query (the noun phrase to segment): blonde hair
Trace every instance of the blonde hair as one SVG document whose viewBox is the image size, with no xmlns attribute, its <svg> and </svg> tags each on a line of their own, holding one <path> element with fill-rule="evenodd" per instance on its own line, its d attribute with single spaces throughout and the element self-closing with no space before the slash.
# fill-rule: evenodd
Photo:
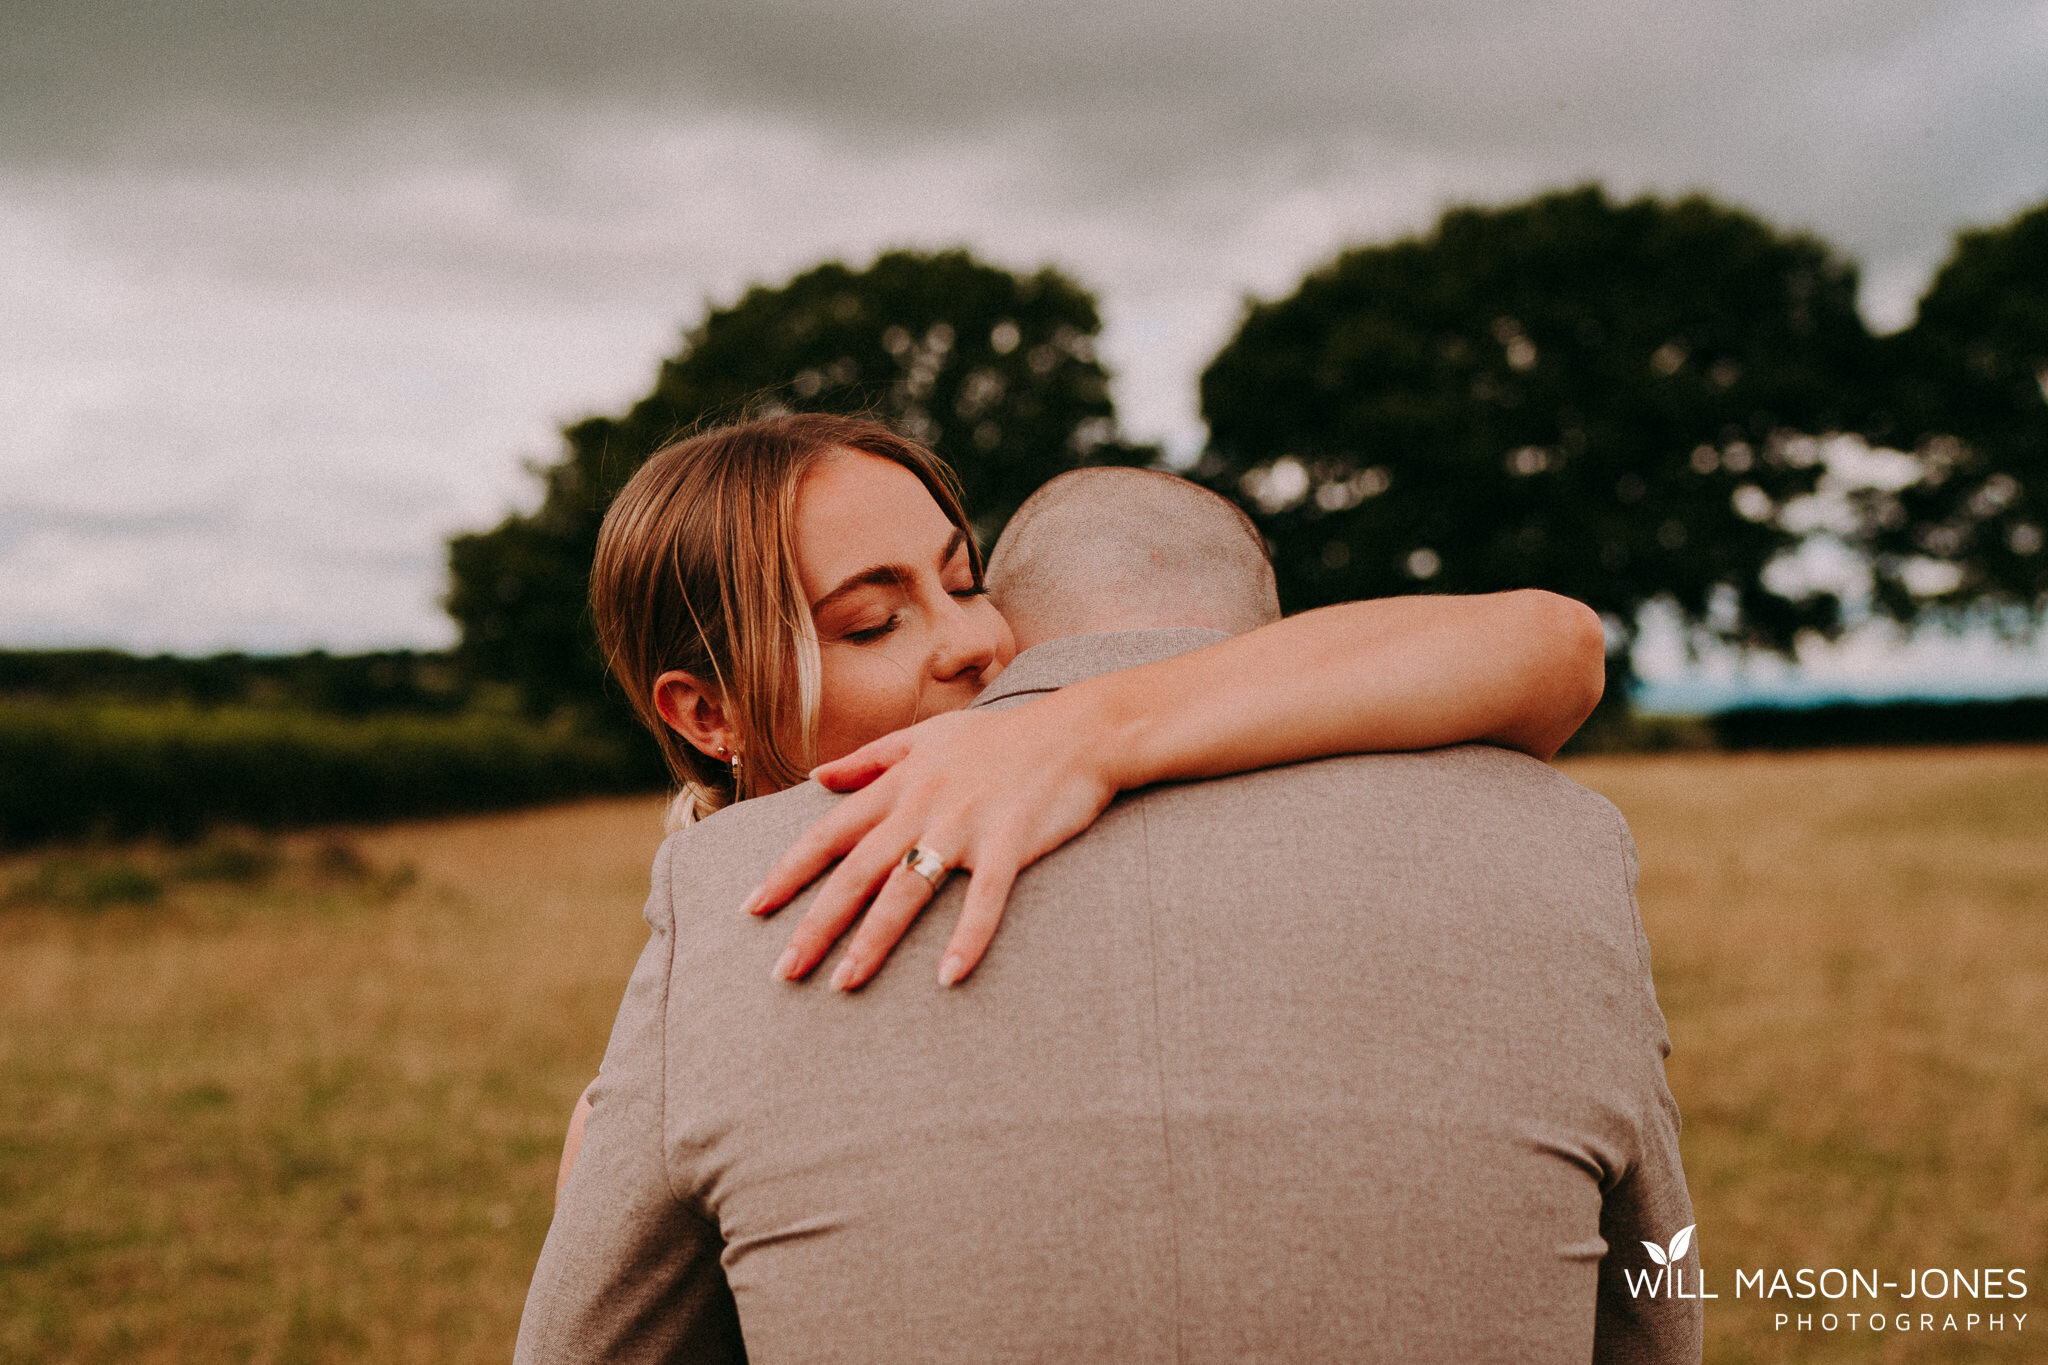
<svg viewBox="0 0 2048 1365">
<path fill-rule="evenodd" d="M 934 452 L 871 419 L 796 413 L 715 428 L 659 449 L 631 478 L 609 508 L 600 530 L 590 583 L 590 604 L 606 666 L 657 743 L 679 790 L 667 820 L 673 830 L 733 802 L 798 784 L 814 765 L 821 679 L 819 647 L 797 566 L 792 528 L 798 487 L 808 471 L 834 450 L 853 450 L 893 461 L 916 474 L 948 519 L 965 533 L 974 579 L 979 584 L 983 566 L 953 473 Z M 728 763 L 703 753 L 666 725 L 655 706 L 654 682 L 671 669 L 685 671 L 721 698 L 742 761 L 737 782 Z"/>
</svg>

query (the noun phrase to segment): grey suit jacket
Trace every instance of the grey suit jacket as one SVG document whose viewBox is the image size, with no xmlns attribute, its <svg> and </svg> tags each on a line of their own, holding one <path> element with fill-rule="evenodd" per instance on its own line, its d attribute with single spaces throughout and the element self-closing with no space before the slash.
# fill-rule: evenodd
<svg viewBox="0 0 2048 1365">
<path fill-rule="evenodd" d="M 1633 845 L 1614 807 L 1525 755 L 1466 746 L 1428 753 L 1341 758 L 1131 794 L 1018 881 L 999 940 L 971 979 L 950 991 L 932 981 L 966 878 L 951 881 L 875 981 L 855 995 L 770 980 L 794 909 L 764 924 L 738 910 L 751 885 L 834 798 L 812 785 L 732 807 L 666 842 L 654 867 L 649 942 L 630 982 L 596 1088 L 585 1144 L 542 1252 L 519 1335 L 518 1361 L 1479 1361 L 1692 1360 L 1701 1350 L 1697 1300 L 1631 1297 L 1620 1271 L 1648 1267 L 1640 1239 L 1665 1243 L 1692 1218 L 1678 1158 L 1678 1118 L 1662 1072 L 1667 1043 L 1633 895 Z M 1205 631 L 1078 636 L 1025 652 L 978 703 L 994 705 L 1222 638 Z"/>
</svg>

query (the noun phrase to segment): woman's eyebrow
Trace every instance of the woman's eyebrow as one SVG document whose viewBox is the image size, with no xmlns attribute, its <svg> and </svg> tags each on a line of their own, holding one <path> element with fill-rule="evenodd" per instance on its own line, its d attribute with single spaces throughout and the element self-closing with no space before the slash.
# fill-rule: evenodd
<svg viewBox="0 0 2048 1365">
<path fill-rule="evenodd" d="M 814 616 L 846 595 L 865 587 L 904 587 L 912 581 L 912 571 L 900 565 L 875 565 L 852 574 L 810 605 Z M 941 571 L 965 545 L 965 533 L 956 528 L 939 555 L 938 564 Z"/>
<path fill-rule="evenodd" d="M 899 587 L 906 585 L 911 579 L 910 571 L 900 566 L 888 565 L 876 565 L 860 571 L 846 578 L 810 605 L 814 615 L 824 610 L 842 598 L 862 588 L 874 586 Z"/>
</svg>

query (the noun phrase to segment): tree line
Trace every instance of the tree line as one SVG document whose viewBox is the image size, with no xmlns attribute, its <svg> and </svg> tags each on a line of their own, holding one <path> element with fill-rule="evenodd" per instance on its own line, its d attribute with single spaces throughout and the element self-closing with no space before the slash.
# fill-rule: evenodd
<svg viewBox="0 0 2048 1365">
<path fill-rule="evenodd" d="M 1199 379 L 1207 442 L 1186 473 L 1244 506 L 1270 541 L 1287 609 L 1407 592 L 1550 588 L 1592 603 L 1611 624 L 1613 697 L 1625 705 L 1632 639 L 1646 604 L 1665 603 L 1695 640 L 1785 652 L 1806 632 L 1829 637 L 1863 614 L 1909 623 L 1936 617 L 2025 632 L 2048 610 L 2048 204 L 1957 240 L 1902 333 L 1873 337 L 1857 313 L 1855 266 L 1824 242 L 1702 197 L 1618 202 L 1587 186 L 1502 207 L 1453 209 L 1423 235 L 1343 251 L 1282 298 L 1254 302 Z M 1032 489 L 1081 464 L 1165 465 L 1164 451 L 1122 438 L 1097 345 L 1101 319 L 1089 291 L 1056 268 L 1021 274 L 950 251 L 885 253 L 863 269 L 829 262 L 707 312 L 627 411 L 570 424 L 536 509 L 451 541 L 448 607 L 460 630 L 454 653 L 138 659 L 101 650 L 0 654 L 0 848 L 92 834 L 190 836 L 221 820 L 264 828 L 325 820 L 399 817 L 657 785 L 660 766 L 603 678 L 584 602 L 598 523 L 624 480 L 659 446 L 702 425 L 778 409 L 870 412 L 931 443 L 958 471 L 985 544 Z M 1661 729 L 1610 721 L 1612 742 L 1736 747 L 2048 735 L 2048 703 L 1737 714 Z M 1814 536 L 1833 542 L 1832 572 L 1811 573 Z"/>
<path fill-rule="evenodd" d="M 1422 235 L 1343 251 L 1283 298 L 1255 303 L 1199 379 L 1208 443 L 1188 474 L 1244 506 L 1270 540 L 1287 609 L 1403 592 L 1547 587 L 1591 603 L 1609 620 L 1619 678 L 1645 605 L 1666 603 L 1694 639 L 1785 653 L 1804 632 L 1830 638 L 1860 611 L 1906 622 L 1973 614 L 2012 630 L 2032 627 L 2048 602 L 2048 204 L 1998 227 L 1961 233 L 1904 332 L 1875 337 L 1856 310 L 1856 266 L 1823 241 L 1701 196 L 1619 202 L 1590 185 L 1503 207 L 1457 207 Z M 597 527 L 612 496 L 647 456 L 680 433 L 760 411 L 868 411 L 931 443 L 959 471 L 979 532 L 991 540 L 1024 496 L 1060 471 L 1090 463 L 1163 464 L 1162 451 L 1122 439 L 1096 346 L 1101 320 L 1089 291 L 1057 269 L 1019 275 L 960 252 L 897 252 L 860 269 L 829 262 L 707 313 L 629 411 L 571 424 L 537 509 L 451 541 L 448 608 L 461 629 L 457 658 L 469 675 L 514 684 L 534 714 L 592 710 L 603 686 L 583 598 Z M 1841 443 L 1893 452 L 1883 478 L 1857 480 L 1838 468 Z M 1802 572 L 1801 546 L 1819 532 L 1839 546 L 1832 580 Z"/>
</svg>

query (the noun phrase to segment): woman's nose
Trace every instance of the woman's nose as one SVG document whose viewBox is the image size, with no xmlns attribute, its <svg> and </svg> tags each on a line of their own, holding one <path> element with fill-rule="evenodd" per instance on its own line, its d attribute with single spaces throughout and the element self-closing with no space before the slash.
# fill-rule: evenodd
<svg viewBox="0 0 2048 1365">
<path fill-rule="evenodd" d="M 933 676 L 940 681 L 951 681 L 965 674 L 988 672 L 997 658 L 1000 619 L 982 598 L 965 605 L 948 597 L 949 606 L 932 660 Z"/>
</svg>

